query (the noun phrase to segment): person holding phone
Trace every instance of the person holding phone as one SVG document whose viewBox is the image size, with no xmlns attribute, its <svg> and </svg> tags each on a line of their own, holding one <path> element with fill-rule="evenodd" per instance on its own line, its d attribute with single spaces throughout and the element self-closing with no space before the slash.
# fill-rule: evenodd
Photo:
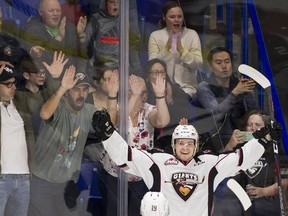
<svg viewBox="0 0 288 216">
<path fill-rule="evenodd" d="M 278 193 L 278 186 L 276 176 L 275 163 L 274 163 L 272 143 L 262 156 L 253 166 L 242 172 L 234 177 L 246 191 L 252 202 L 252 206 L 248 211 L 248 215 L 259 216 L 276 216 L 280 215 L 280 205 Z M 264 110 L 258 109 L 247 112 L 243 119 L 241 127 L 239 129 L 235 129 L 228 143 L 225 148 L 226 151 L 232 151 L 242 146 L 250 139 L 250 135 L 271 123 L 271 118 Z M 226 185 L 227 179 L 219 184 L 215 193 L 214 200 L 214 216 L 229 215 L 235 216 L 238 215 L 244 215 L 244 211 L 237 197 L 230 191 Z M 287 185 L 287 176 L 282 176 L 283 185 Z"/>
</svg>

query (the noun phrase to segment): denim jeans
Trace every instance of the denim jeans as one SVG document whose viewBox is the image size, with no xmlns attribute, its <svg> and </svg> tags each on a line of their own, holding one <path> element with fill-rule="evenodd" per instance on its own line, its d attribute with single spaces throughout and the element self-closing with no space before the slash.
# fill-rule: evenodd
<svg viewBox="0 0 288 216">
<path fill-rule="evenodd" d="M 0 177 L 0 215 L 15 216 L 25 216 L 27 215 L 28 207 L 30 196 L 30 175 L 28 174 L 1 174 Z"/>
</svg>

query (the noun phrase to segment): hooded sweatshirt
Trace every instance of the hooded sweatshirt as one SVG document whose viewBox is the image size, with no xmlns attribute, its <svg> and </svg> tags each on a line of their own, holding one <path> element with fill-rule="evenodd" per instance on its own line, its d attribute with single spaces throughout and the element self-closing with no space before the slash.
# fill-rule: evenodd
<svg viewBox="0 0 288 216">
<path fill-rule="evenodd" d="M 101 0 L 99 8 L 99 12 L 94 14 L 87 26 L 86 32 L 88 43 L 87 47 L 88 51 L 88 55 L 92 60 L 94 65 L 101 63 L 104 63 L 109 66 L 114 67 L 119 65 L 120 30 L 119 16 L 113 16 L 109 15 L 107 11 L 106 6 L 105 0 Z M 130 48 L 129 53 L 130 64 L 135 74 L 142 73 L 142 70 L 136 46 L 137 47 L 139 43 L 139 29 L 134 30 L 134 24 L 133 27 L 133 32 L 130 31 Z M 135 4 L 131 4 L 130 11 L 137 12 L 137 6 L 135 1 Z M 133 19 L 129 19 L 137 21 L 139 17 Z M 132 37 L 134 41 L 131 41 Z M 132 26 L 132 23 L 129 24 Z"/>
</svg>

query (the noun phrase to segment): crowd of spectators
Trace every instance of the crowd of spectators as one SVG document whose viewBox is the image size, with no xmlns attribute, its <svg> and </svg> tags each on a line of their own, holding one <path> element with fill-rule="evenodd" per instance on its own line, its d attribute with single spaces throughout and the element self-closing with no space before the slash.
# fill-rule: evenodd
<svg viewBox="0 0 288 216">
<path fill-rule="evenodd" d="M 119 125 L 121 114 L 118 97 L 122 75 L 125 71 L 120 71 L 120 45 L 119 0 L 78 1 L 40 0 L 37 8 L 18 0 L 16 6 L 29 8 L 31 17 L 19 28 L 9 21 L 2 19 L 2 11 L 0 7 L 0 107 L 1 111 L 0 172 L 0 215 L 14 216 L 25 215 L 33 216 L 70 215 L 117 215 L 117 190 L 119 168 L 110 157 L 96 133 L 92 121 L 95 111 L 106 109 L 116 130 L 124 125 Z M 178 1 L 167 1 L 163 6 L 158 30 L 151 32 L 147 46 L 147 59 L 140 61 L 140 44 L 141 38 L 138 22 L 137 0 L 130 0 L 129 12 L 131 16 L 129 27 L 129 72 L 129 89 L 128 96 L 127 143 L 131 148 L 151 152 L 174 154 L 172 135 L 181 118 L 185 118 L 189 124 L 194 125 L 199 134 L 199 149 L 204 151 L 218 154 L 228 151 L 233 151 L 245 141 L 235 132 L 244 131 L 254 131 L 268 124 L 259 108 L 257 100 L 254 95 L 257 83 L 253 80 L 239 76 L 233 69 L 233 60 L 231 52 L 223 47 L 216 47 L 212 49 L 206 59 L 203 55 L 200 38 L 196 31 L 186 27 L 183 11 Z M 276 190 L 277 186 L 273 178 L 275 169 L 265 155 L 253 167 L 238 175 L 246 182 L 236 178 L 245 190 L 247 185 L 253 185 L 247 192 L 253 199 L 253 216 L 264 206 L 272 205 L 275 211 L 265 211 L 266 215 L 279 215 L 279 198 Z M 100 190 L 101 195 L 96 208 L 89 207 L 91 200 L 87 200 L 85 211 L 79 208 L 79 196 L 81 192 L 79 182 L 83 174 L 80 164 L 97 162 L 97 180 L 93 186 Z M 141 199 L 148 190 L 141 176 L 128 174 L 128 208 L 129 216 L 140 215 Z M 215 209 L 214 216 L 225 214 L 224 208 L 234 201 L 224 199 L 223 194 L 227 195 L 226 179 L 215 193 Z M 206 61 L 209 66 L 210 77 L 199 82 L 196 77 Z M 273 193 L 263 194 L 258 191 L 273 185 Z M 251 169 L 266 169 L 266 175 L 260 172 L 253 175 Z M 261 121 L 261 127 L 249 129 L 250 124 L 257 124 L 253 121 Z M 244 215 L 240 205 L 239 210 L 235 215 Z M 19 182 L 19 186 L 11 186 L 9 182 Z M 252 109 L 258 112 L 248 114 Z M 224 207 L 223 200 L 227 201 Z"/>
</svg>

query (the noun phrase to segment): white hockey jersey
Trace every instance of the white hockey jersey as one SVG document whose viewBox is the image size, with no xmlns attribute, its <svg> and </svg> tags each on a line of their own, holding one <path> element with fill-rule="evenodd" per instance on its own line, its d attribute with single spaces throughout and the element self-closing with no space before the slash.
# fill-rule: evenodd
<svg viewBox="0 0 288 216">
<path fill-rule="evenodd" d="M 114 131 L 111 137 L 105 141 L 103 141 L 104 147 L 112 159 L 118 166 L 122 167 L 125 171 L 135 175 L 141 176 L 145 182 L 148 188 L 152 191 L 160 191 L 165 194 L 168 200 L 171 216 L 206 216 L 211 215 L 213 205 L 213 193 L 219 183 L 225 178 L 229 176 L 234 176 L 240 170 L 245 170 L 251 167 L 261 157 L 264 152 L 264 147 L 255 139 L 250 140 L 241 148 L 231 153 L 225 153 L 217 155 L 211 154 L 197 154 L 188 164 L 183 164 L 171 154 L 161 153 L 157 153 L 151 154 L 146 151 L 142 151 L 128 146 L 124 139 L 115 131 Z"/>
</svg>

